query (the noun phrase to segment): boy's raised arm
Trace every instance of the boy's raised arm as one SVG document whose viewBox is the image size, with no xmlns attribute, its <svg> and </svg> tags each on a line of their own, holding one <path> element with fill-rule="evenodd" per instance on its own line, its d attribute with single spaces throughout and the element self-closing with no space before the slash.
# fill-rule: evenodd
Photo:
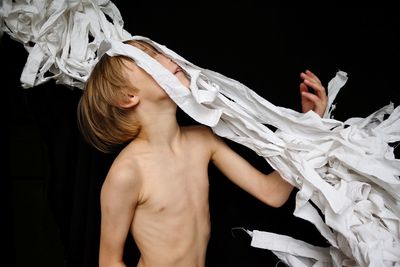
<svg viewBox="0 0 400 267">
<path fill-rule="evenodd" d="M 286 202 L 293 188 L 289 183 L 282 179 L 278 172 L 274 171 L 269 174 L 265 174 L 261 172 L 254 167 L 246 160 L 230 148 L 223 140 L 216 136 L 213 136 L 213 148 L 212 161 L 223 174 L 240 187 L 252 195 L 266 204 L 273 207 L 280 207 Z"/>
<path fill-rule="evenodd" d="M 213 147 L 212 161 L 230 180 L 260 200 L 269 205 L 275 207 L 280 207 L 287 201 L 293 188 L 293 186 L 284 180 L 276 170 L 269 174 L 265 174 L 256 169 L 248 162 L 233 150 L 219 138 L 214 136 L 212 141 Z M 327 106 L 328 100 L 325 89 L 317 76 L 309 70 L 301 73 L 300 76 L 303 81 L 300 84 L 300 88 L 302 107 L 302 111 L 305 112 L 312 110 L 322 117 Z"/>
</svg>

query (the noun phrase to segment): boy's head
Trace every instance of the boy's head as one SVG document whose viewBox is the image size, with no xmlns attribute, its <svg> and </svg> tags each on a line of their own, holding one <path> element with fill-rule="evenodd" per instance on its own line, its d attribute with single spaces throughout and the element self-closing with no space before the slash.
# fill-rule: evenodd
<svg viewBox="0 0 400 267">
<path fill-rule="evenodd" d="M 86 83 L 85 89 L 78 105 L 78 125 L 85 139 L 92 145 L 99 150 L 105 152 L 111 152 L 113 147 L 125 143 L 134 139 L 138 134 L 141 128 L 140 124 L 133 114 L 134 109 L 139 105 L 140 99 L 168 97 L 164 91 L 155 81 L 152 77 L 134 63 L 131 58 L 124 56 L 111 56 L 104 54 L 96 65 L 92 71 L 90 76 Z M 177 64 L 159 52 L 149 44 L 143 41 L 137 40 L 131 40 L 126 42 L 142 50 L 155 59 L 178 78 L 187 88 L 189 85 L 189 81 L 180 69 Z"/>
</svg>

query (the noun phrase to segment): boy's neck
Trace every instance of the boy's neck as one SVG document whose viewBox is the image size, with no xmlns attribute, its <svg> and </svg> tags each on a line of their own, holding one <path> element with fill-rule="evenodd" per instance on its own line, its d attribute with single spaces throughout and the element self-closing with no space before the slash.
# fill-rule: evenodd
<svg viewBox="0 0 400 267">
<path fill-rule="evenodd" d="M 152 146 L 156 146 L 160 149 L 160 146 L 165 146 L 172 147 L 179 140 L 181 132 L 176 117 L 176 107 L 171 109 L 167 109 L 150 111 L 148 110 L 140 116 L 141 129 L 139 134 L 136 138 L 136 140 L 146 141 L 145 142 Z"/>
</svg>

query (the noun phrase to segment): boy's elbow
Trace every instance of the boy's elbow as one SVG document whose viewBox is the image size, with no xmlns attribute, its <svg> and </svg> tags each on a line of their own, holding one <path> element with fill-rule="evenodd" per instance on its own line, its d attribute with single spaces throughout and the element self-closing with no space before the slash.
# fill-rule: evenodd
<svg viewBox="0 0 400 267">
<path fill-rule="evenodd" d="M 283 194 L 282 191 L 280 194 L 270 195 L 266 194 L 267 197 L 265 199 L 261 200 L 266 204 L 274 208 L 279 208 L 283 206 L 288 200 L 290 196 L 293 189 L 293 186 L 290 185 L 289 187 L 288 185 L 286 189 Z"/>
<path fill-rule="evenodd" d="M 281 207 L 287 202 L 288 198 L 287 198 L 283 200 L 273 201 L 268 204 L 268 205 L 274 208 L 279 208 Z"/>
</svg>

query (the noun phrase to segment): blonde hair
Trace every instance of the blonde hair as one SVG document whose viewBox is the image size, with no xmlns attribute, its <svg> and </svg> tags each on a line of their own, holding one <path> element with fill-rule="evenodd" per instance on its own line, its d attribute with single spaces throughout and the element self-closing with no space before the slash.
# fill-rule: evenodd
<svg viewBox="0 0 400 267">
<path fill-rule="evenodd" d="M 117 56 L 111 57 L 106 54 L 104 54 L 92 71 L 86 83 L 85 88 L 78 105 L 77 111 L 79 128 L 86 141 L 97 149 L 105 153 L 113 152 L 114 148 L 134 139 L 139 134 L 141 127 L 140 123 L 134 120 L 128 110 L 121 107 L 117 104 L 123 95 L 124 91 L 129 90 L 137 91 L 137 89 L 132 87 L 129 83 L 124 73 L 124 69 L 127 65 L 127 60 L 133 62 L 133 60 L 125 56 Z M 127 43 L 141 49 L 152 57 L 159 53 L 155 48 L 143 41 L 137 40 L 126 41 Z"/>
</svg>

